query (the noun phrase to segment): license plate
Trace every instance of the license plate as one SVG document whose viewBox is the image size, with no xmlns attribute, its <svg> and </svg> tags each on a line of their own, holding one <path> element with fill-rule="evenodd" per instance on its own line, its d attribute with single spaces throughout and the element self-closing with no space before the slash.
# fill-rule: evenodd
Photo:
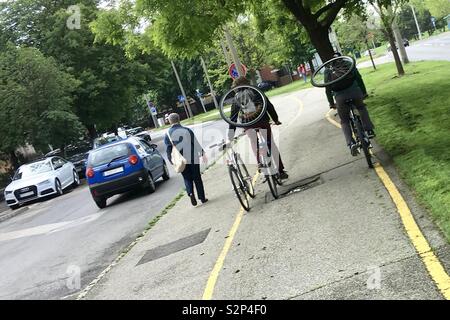
<svg viewBox="0 0 450 320">
<path fill-rule="evenodd" d="M 34 193 L 32 190 L 31 192 L 21 193 L 20 196 L 22 198 L 27 197 L 35 194 Z"/>
<path fill-rule="evenodd" d="M 104 175 L 105 177 L 108 176 L 118 173 L 122 173 L 124 171 L 123 167 L 120 167 L 115 169 L 109 170 L 104 172 Z"/>
</svg>

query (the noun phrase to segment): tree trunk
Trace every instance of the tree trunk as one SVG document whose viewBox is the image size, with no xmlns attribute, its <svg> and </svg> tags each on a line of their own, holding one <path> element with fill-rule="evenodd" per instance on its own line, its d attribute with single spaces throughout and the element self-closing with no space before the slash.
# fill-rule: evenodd
<svg viewBox="0 0 450 320">
<path fill-rule="evenodd" d="M 17 155 L 16 157 L 15 151 L 10 151 L 9 154 L 11 163 L 14 169 L 14 172 L 17 168 L 18 170 L 19 165 L 19 161 Z"/>
<path fill-rule="evenodd" d="M 394 21 L 392 25 L 393 31 L 402 60 L 404 64 L 408 64 L 409 62 L 409 60 L 406 51 L 401 34 L 400 30 L 395 20 Z"/>
<path fill-rule="evenodd" d="M 387 34 L 389 41 L 396 65 L 398 72 L 399 76 L 403 76 L 405 73 L 404 69 L 397 50 L 396 48 L 395 41 L 392 28 L 389 26 L 386 27 Z"/>
<path fill-rule="evenodd" d="M 316 49 L 323 63 L 333 58 L 334 50 L 330 40 L 328 32 L 328 28 L 318 27 L 312 29 L 304 27 L 306 30 L 311 40 L 311 42 Z"/>
<path fill-rule="evenodd" d="M 97 136 L 97 132 L 94 125 L 88 125 L 87 128 L 89 135 L 90 139 L 93 141 Z"/>
</svg>

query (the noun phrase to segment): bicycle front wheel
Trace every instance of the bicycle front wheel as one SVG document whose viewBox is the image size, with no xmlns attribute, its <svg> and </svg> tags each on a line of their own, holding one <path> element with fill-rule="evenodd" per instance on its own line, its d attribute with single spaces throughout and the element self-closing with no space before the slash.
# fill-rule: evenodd
<svg viewBox="0 0 450 320">
<path fill-rule="evenodd" d="M 250 211 L 249 201 L 246 193 L 245 188 L 242 184 L 238 171 L 233 167 L 229 165 L 229 173 L 233 188 L 238 199 L 244 210 L 249 211 Z"/>
<path fill-rule="evenodd" d="M 238 154 L 235 154 L 235 159 L 239 173 L 245 185 L 246 192 L 251 198 L 255 198 L 255 192 L 253 184 L 252 179 L 246 167 L 241 158 Z"/>
</svg>

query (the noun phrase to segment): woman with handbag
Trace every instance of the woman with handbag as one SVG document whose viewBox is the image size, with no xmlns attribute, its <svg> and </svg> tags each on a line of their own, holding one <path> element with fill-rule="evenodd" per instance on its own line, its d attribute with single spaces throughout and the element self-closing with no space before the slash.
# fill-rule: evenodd
<svg viewBox="0 0 450 320">
<path fill-rule="evenodd" d="M 176 112 L 169 115 L 168 119 L 171 126 L 166 134 L 164 142 L 165 142 L 168 160 L 173 165 L 176 172 L 181 173 L 184 179 L 186 190 L 193 206 L 197 206 L 197 200 L 194 193 L 194 184 L 197 191 L 198 198 L 202 203 L 206 203 L 208 200 L 205 195 L 204 187 L 201 175 L 199 158 L 202 157 L 204 162 L 207 161 L 205 152 L 204 151 L 191 129 L 185 127 L 180 124 L 180 117 Z"/>
</svg>

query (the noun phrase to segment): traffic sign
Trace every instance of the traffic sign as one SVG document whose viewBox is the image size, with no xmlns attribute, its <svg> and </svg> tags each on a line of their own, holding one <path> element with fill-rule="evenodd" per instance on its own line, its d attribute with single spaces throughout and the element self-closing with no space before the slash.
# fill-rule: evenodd
<svg viewBox="0 0 450 320">
<path fill-rule="evenodd" d="M 157 115 L 157 110 L 153 103 L 151 101 L 147 101 L 147 104 L 152 115 Z"/>
<path fill-rule="evenodd" d="M 232 63 L 229 68 L 229 73 L 232 79 L 237 79 L 239 76 L 235 63 Z M 241 64 L 243 70 L 243 76 L 246 76 L 247 72 L 247 67 L 243 64 Z"/>
<path fill-rule="evenodd" d="M 178 98 L 179 102 L 182 103 L 186 100 L 185 99 L 183 95 L 179 95 Z"/>
</svg>

